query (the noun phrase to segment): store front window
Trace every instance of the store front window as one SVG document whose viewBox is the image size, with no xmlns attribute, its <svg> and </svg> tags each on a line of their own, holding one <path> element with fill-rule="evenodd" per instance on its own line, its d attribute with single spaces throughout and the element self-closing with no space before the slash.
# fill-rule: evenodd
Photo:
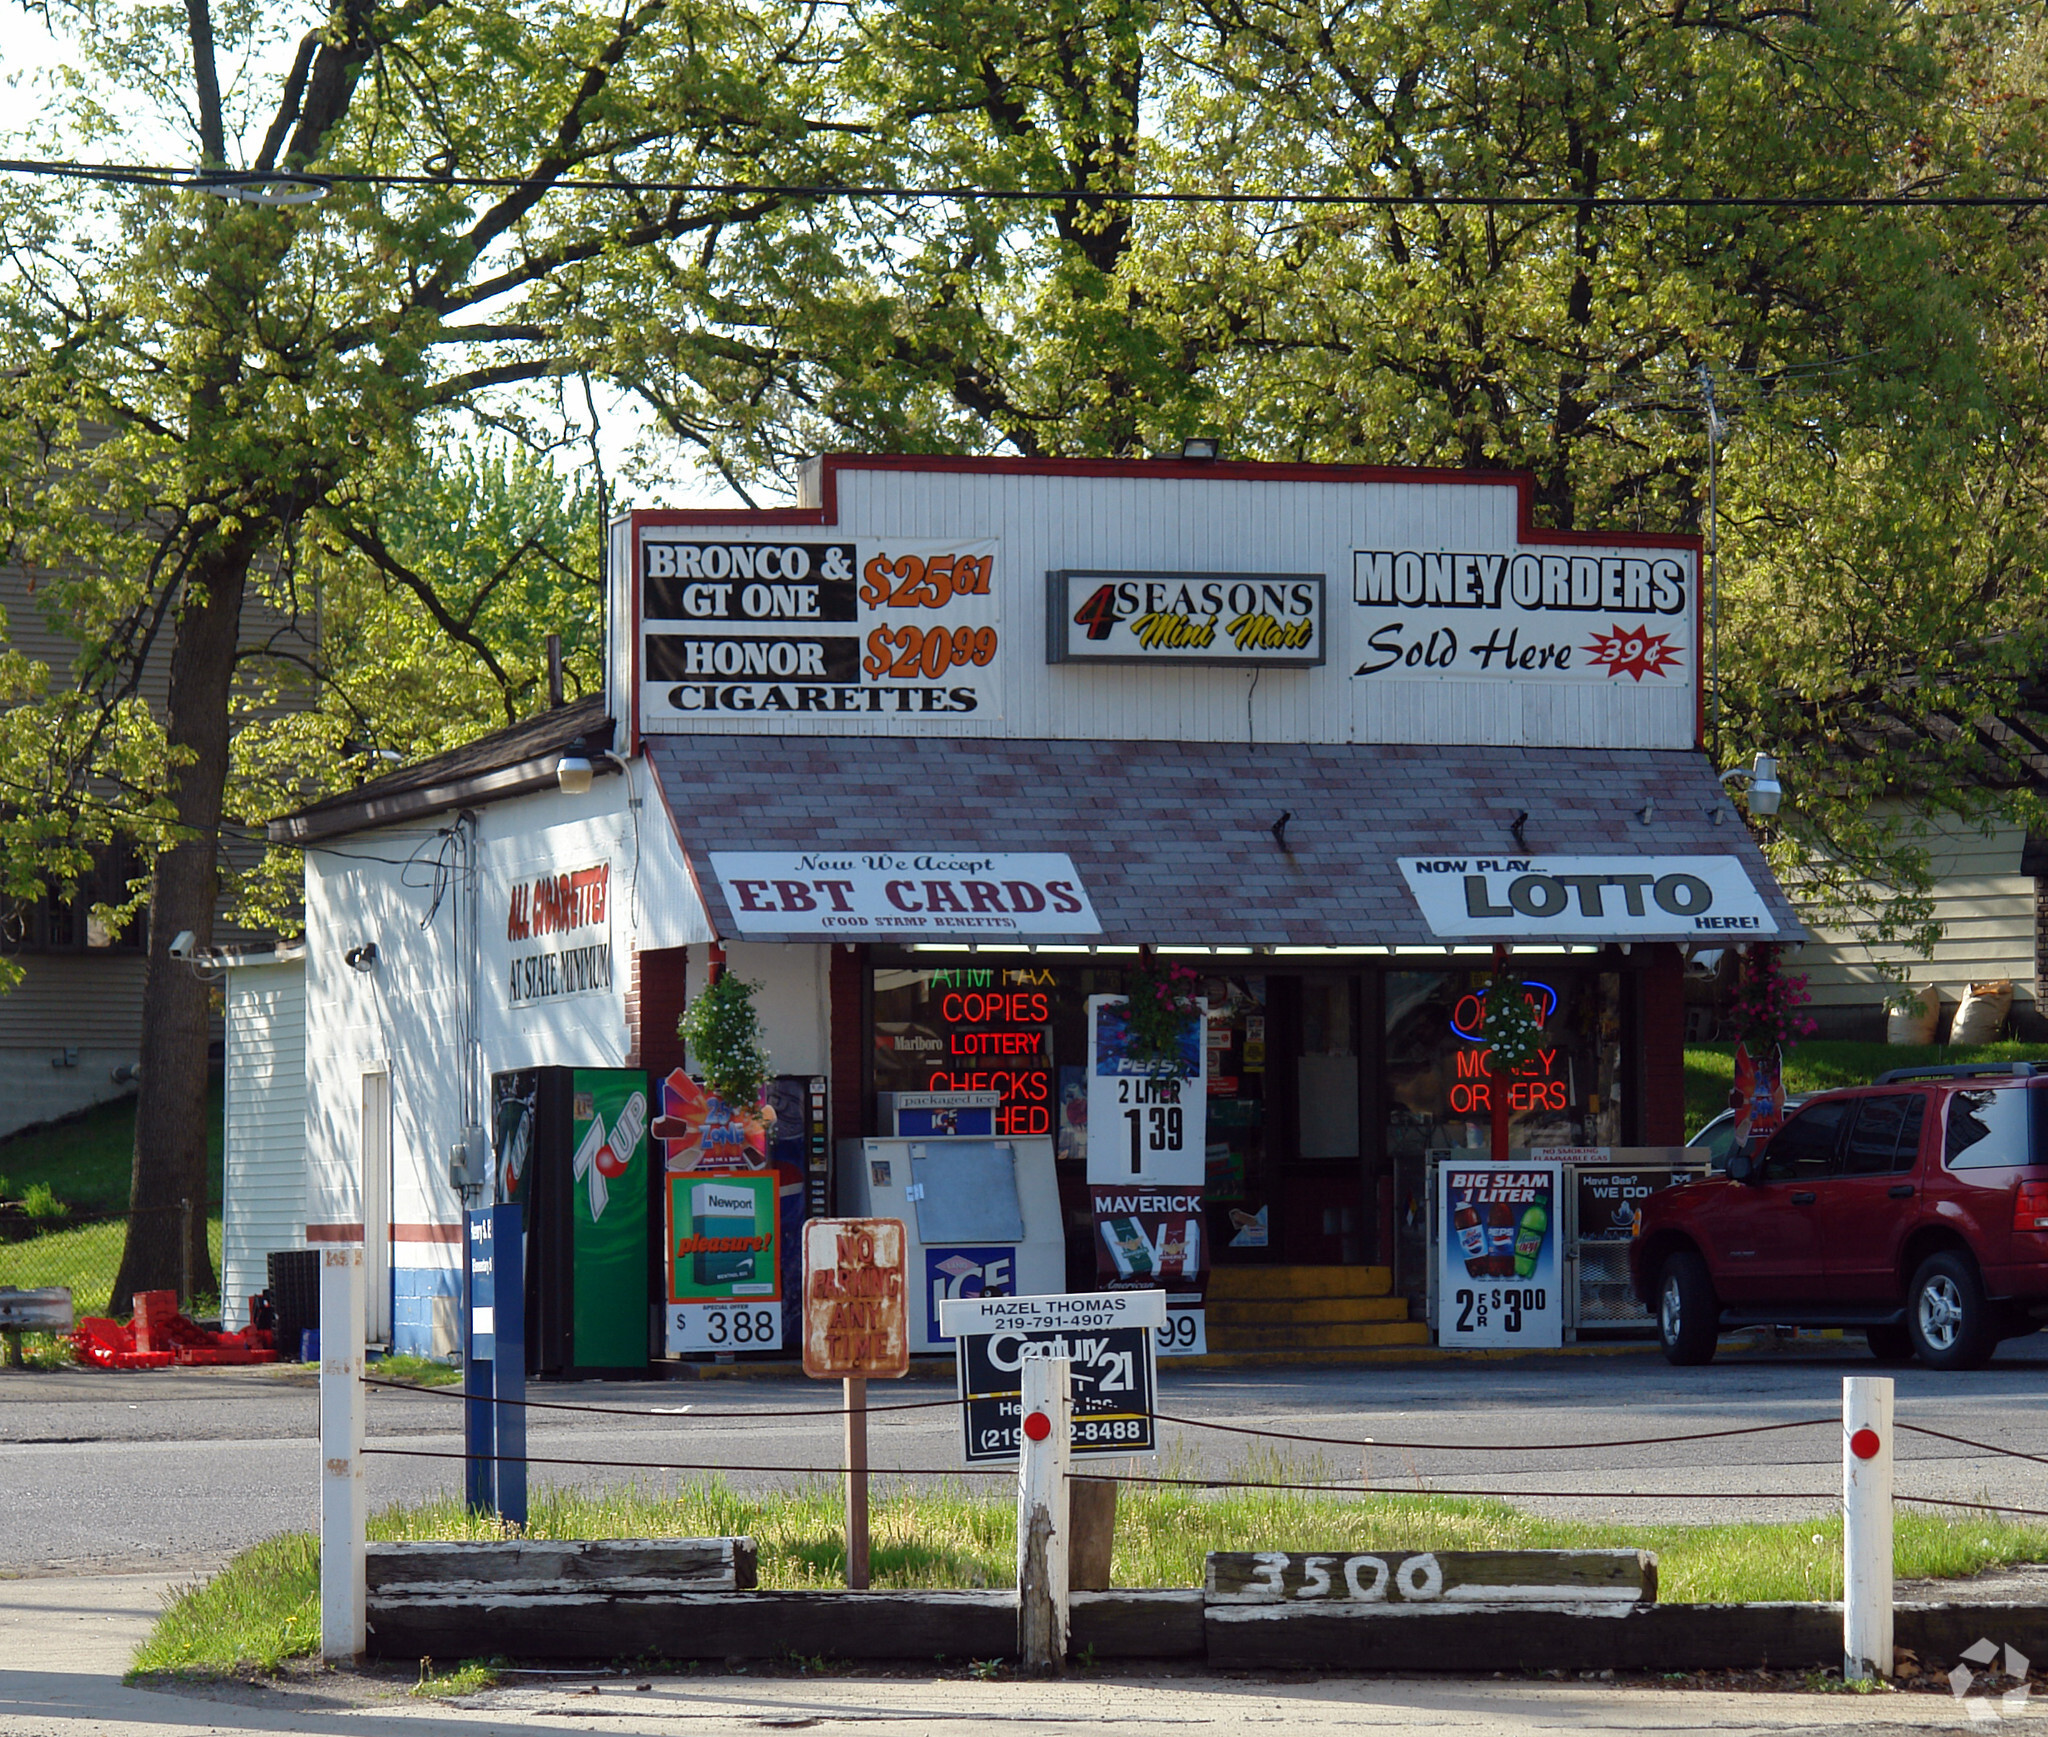
<svg viewBox="0 0 2048 1737">
<path fill-rule="evenodd" d="M 1541 1022 L 1543 1040 L 1535 1061 L 1511 1078 L 1496 1077 L 1483 1038 L 1483 992 L 1489 973 L 1478 971 L 1389 972 L 1385 975 L 1384 1058 L 1385 1142 L 1394 1173 L 1404 1283 L 1422 1273 L 1425 1259 L 1425 1177 L 1429 1156 L 1460 1150 L 1484 1153 L 1490 1148 L 1494 1095 L 1506 1094 L 1511 1147 L 1610 1146 L 1623 1143 L 1622 977 L 1616 972 L 1551 965 L 1527 969 L 1522 985 Z"/>
</svg>

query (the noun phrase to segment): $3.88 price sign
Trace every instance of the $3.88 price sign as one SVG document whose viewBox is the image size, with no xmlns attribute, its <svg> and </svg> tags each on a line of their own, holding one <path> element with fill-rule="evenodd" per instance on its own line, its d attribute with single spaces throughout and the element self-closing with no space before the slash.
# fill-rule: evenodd
<svg viewBox="0 0 2048 1737">
<path fill-rule="evenodd" d="M 669 1353 L 779 1350 L 782 1346 L 782 1304 L 778 1301 L 751 1303 L 672 1305 L 667 1311 L 666 1349 Z"/>
<path fill-rule="evenodd" d="M 1487 1289 L 1460 1288 L 1455 1292 L 1454 1301 L 1457 1311 L 1456 1332 L 1467 1333 L 1483 1330 L 1496 1321 L 1501 1330 L 1510 1334 L 1523 1331 L 1525 1316 L 1540 1316 L 1548 1307 L 1547 1291 L 1541 1288 L 1519 1287 L 1496 1287 Z"/>
</svg>

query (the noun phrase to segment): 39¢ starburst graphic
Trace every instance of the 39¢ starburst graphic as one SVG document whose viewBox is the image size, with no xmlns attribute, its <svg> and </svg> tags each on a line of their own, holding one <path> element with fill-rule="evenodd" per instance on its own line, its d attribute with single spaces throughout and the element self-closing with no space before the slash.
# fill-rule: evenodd
<svg viewBox="0 0 2048 1737">
<path fill-rule="evenodd" d="M 1591 643 L 1583 648 L 1593 664 L 1607 667 L 1610 676 L 1629 675 L 1639 684 L 1645 675 L 1661 676 L 1682 660 L 1667 635 L 1651 633 L 1646 625 L 1628 628 L 1616 623 L 1608 633 L 1595 635 Z"/>
</svg>

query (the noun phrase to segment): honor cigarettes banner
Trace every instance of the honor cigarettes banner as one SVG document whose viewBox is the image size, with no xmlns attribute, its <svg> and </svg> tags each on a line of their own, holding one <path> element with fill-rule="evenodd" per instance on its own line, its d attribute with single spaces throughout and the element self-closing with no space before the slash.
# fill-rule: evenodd
<svg viewBox="0 0 2048 1737">
<path fill-rule="evenodd" d="M 1474 856 L 1399 859 L 1402 873 L 1433 934 L 1447 939 L 1514 940 L 1696 940 L 1709 935 L 1735 940 L 1776 936 L 1777 924 L 1739 861 L 1732 856 Z"/>
<path fill-rule="evenodd" d="M 1101 927 L 1069 856 L 1062 853 L 972 853 L 939 851 L 892 853 L 717 852 L 709 859 L 741 936 L 807 935 L 845 939 L 886 935 L 996 936 L 1101 934 Z"/>
</svg>

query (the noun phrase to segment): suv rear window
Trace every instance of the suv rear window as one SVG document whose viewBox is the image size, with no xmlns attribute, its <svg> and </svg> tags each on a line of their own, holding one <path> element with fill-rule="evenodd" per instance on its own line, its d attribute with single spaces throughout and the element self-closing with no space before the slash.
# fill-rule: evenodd
<svg viewBox="0 0 2048 1737">
<path fill-rule="evenodd" d="M 1922 1092 L 1882 1094 L 1860 1100 L 1857 1117 L 1844 1150 L 1843 1173 L 1850 1175 L 1873 1175 L 1910 1172 L 1917 1161 L 1926 1097 Z"/>
<path fill-rule="evenodd" d="M 1953 1170 L 2019 1167 L 2036 1161 L 2028 1087 L 2010 1086 L 1956 1091 L 1948 1100 L 1945 1147 L 1947 1166 Z"/>
</svg>

